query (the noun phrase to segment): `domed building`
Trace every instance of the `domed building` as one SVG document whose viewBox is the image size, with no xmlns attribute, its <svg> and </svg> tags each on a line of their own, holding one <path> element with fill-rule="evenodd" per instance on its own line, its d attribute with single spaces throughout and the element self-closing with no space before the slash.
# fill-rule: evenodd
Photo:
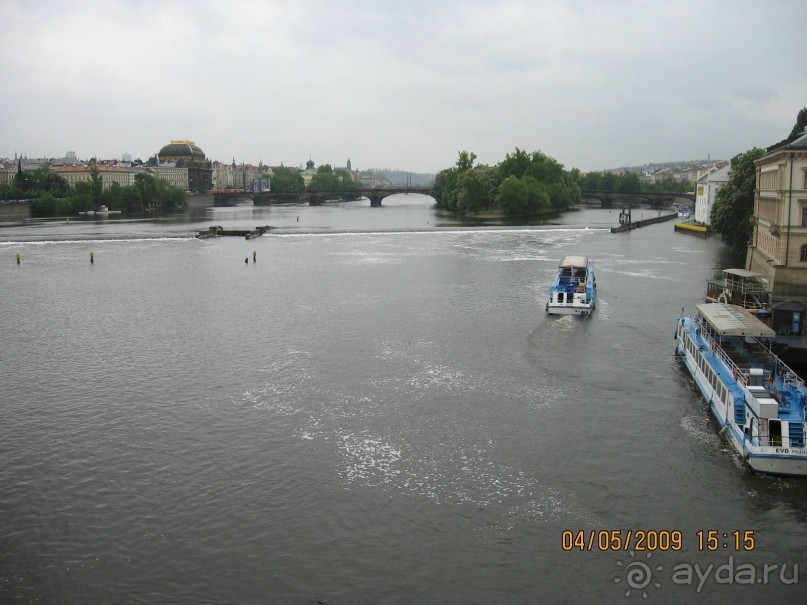
<svg viewBox="0 0 807 605">
<path fill-rule="evenodd" d="M 192 140 L 172 140 L 170 144 L 163 147 L 158 154 L 158 161 L 172 163 L 181 168 L 188 168 L 188 186 L 191 191 L 206 191 L 212 188 L 212 164 L 206 157 L 204 153 Z"/>
</svg>

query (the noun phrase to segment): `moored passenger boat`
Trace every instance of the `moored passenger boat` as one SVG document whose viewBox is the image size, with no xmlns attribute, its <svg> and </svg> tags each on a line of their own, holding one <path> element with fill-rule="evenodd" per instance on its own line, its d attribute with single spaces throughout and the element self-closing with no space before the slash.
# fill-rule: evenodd
<svg viewBox="0 0 807 605">
<path fill-rule="evenodd" d="M 546 304 L 546 311 L 551 314 L 565 314 L 588 315 L 595 309 L 596 295 L 596 282 L 593 262 L 584 256 L 572 255 L 563 258 L 557 271 L 550 290 L 549 299 Z"/>
<path fill-rule="evenodd" d="M 697 306 L 697 316 L 684 316 L 679 319 L 676 332 L 676 350 L 707 402 L 730 442 L 753 470 L 780 475 L 807 476 L 807 449 L 805 445 L 805 407 L 807 403 L 807 389 L 803 380 L 779 359 L 771 348 L 776 333 L 747 310 L 734 304 L 706 303 Z"/>
<path fill-rule="evenodd" d="M 706 302 L 719 302 L 737 305 L 749 310 L 753 313 L 768 313 L 771 303 L 771 298 L 766 277 L 761 274 L 742 269 L 731 268 L 723 270 L 720 278 L 707 281 Z"/>
</svg>

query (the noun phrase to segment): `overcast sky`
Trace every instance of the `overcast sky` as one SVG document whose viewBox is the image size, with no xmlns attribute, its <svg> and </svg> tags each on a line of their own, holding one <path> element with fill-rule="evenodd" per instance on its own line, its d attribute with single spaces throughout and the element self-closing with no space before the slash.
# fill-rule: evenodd
<svg viewBox="0 0 807 605">
<path fill-rule="evenodd" d="M 546 153 L 569 169 L 598 170 L 620 166 L 703 158 L 728 159 L 755 146 L 765 147 L 786 137 L 807 100 L 807 51 L 804 46 L 807 2 L 801 0 L 651 1 L 544 0 L 369 0 L 77 1 L 0 0 L 0 157 L 60 157 L 70 149 L 80 157 L 119 158 L 124 152 L 145 160 L 173 139 L 193 139 L 212 160 L 301 166 L 309 159 L 342 167 L 349 157 L 355 169 L 388 168 L 430 173 L 453 166 L 461 149 L 476 153 L 479 163 L 495 165 L 516 148 Z"/>
</svg>

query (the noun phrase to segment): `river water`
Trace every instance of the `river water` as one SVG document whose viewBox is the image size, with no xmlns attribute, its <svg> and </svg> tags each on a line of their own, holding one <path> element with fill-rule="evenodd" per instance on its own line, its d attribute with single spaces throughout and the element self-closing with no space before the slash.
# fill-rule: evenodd
<svg viewBox="0 0 807 605">
<path fill-rule="evenodd" d="M 143 221 L 32 221 L 0 227 L 0 305 L 3 309 L 0 387 L 0 603 L 329 603 L 628 603 L 806 601 L 807 481 L 754 475 L 735 457 L 674 353 L 674 328 L 681 310 L 701 302 L 707 278 L 735 263 L 720 242 L 674 233 L 670 222 L 612 235 L 619 211 L 587 209 L 534 225 L 463 223 L 434 209 L 430 197 L 398 196 L 373 209 L 366 201 L 318 207 L 200 209 L 174 219 Z M 598 308 L 592 318 L 546 316 L 543 304 L 558 260 L 571 252 L 595 259 L 599 286 Z M 609 530 L 655 532 L 659 548 L 649 551 L 595 544 Z M 250 227 L 269 224 L 278 229 L 252 241 L 239 238 L 194 239 L 207 226 Z M 735 550 L 733 531 L 752 532 L 754 550 Z M 718 531 L 716 552 L 700 547 L 697 531 Z M 586 544 L 568 549 L 563 532 L 583 530 Z M 679 532 L 680 550 L 663 541 Z M 654 210 L 634 211 L 634 219 L 655 216 Z"/>
</svg>

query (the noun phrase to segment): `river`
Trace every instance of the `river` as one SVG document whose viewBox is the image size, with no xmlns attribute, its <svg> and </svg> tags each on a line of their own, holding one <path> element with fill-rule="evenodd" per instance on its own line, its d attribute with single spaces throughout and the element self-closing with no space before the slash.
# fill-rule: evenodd
<svg viewBox="0 0 807 605">
<path fill-rule="evenodd" d="M 674 354 L 674 328 L 683 306 L 691 312 L 704 295 L 706 280 L 736 262 L 719 241 L 674 233 L 671 222 L 611 235 L 619 210 L 585 209 L 532 225 L 459 220 L 434 208 L 430 197 L 389 197 L 379 209 L 365 201 L 323 206 L 209 208 L 162 220 L 34 220 L 0 227 L 0 306 L 3 310 L 0 385 L 0 602 L 53 604 L 152 603 L 222 604 L 601 603 L 715 603 L 804 602 L 807 597 L 807 481 L 756 475 L 745 469 L 712 420 L 704 401 Z M 599 307 L 591 318 L 546 315 L 543 303 L 560 257 L 573 252 L 596 260 Z M 212 224 L 233 228 L 272 225 L 276 230 L 257 239 L 192 237 Z M 617 550 L 610 533 L 631 540 Z M 634 209 L 634 220 L 658 213 Z"/>
</svg>

